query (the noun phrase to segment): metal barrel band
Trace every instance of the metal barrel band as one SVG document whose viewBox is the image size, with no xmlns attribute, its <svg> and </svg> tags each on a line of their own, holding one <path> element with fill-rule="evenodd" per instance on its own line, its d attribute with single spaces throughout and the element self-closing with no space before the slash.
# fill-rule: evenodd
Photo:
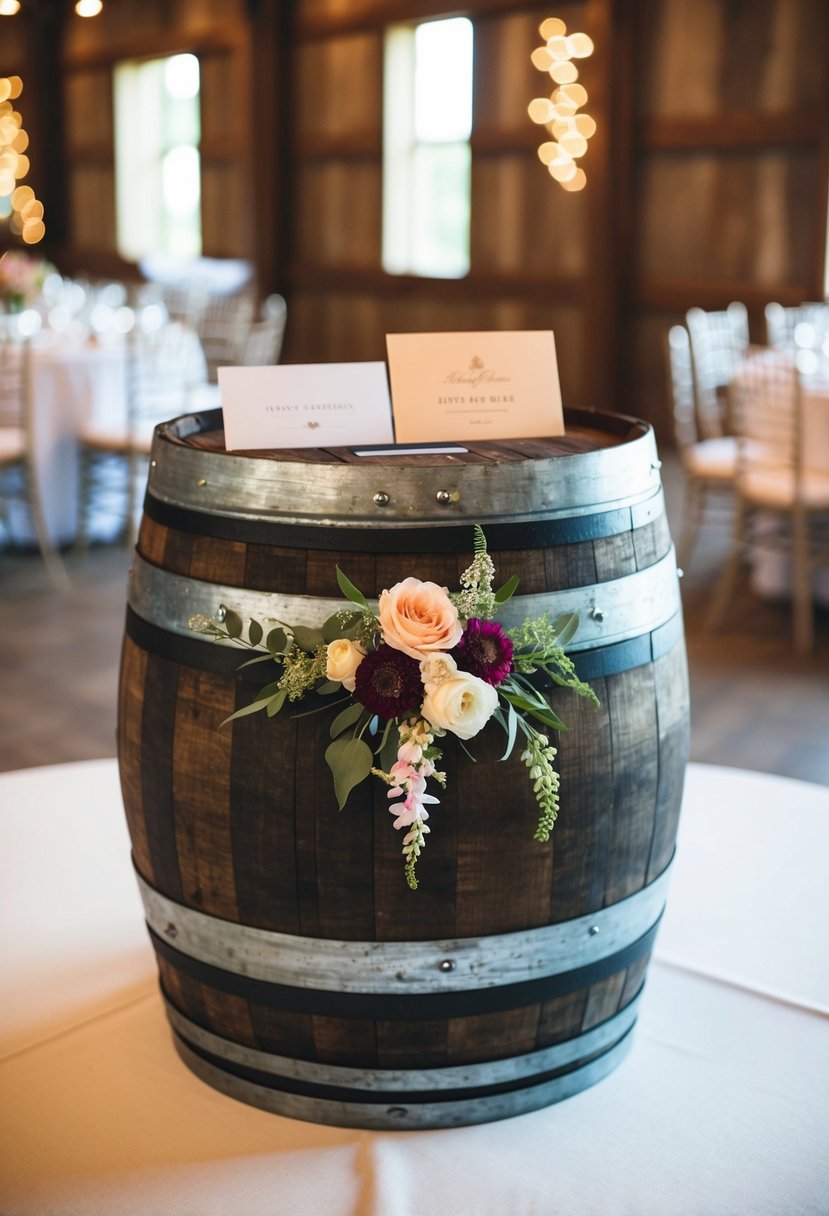
<svg viewBox="0 0 829 1216">
<path fill-rule="evenodd" d="M 237 972 L 241 979 L 276 985 L 287 990 L 307 988 L 363 996 L 379 995 L 397 999 L 469 990 L 478 993 L 489 988 L 519 985 L 558 973 L 599 966 L 654 928 L 664 909 L 671 866 L 643 889 L 605 908 L 571 920 L 528 930 L 479 937 L 425 941 L 353 941 L 274 932 L 219 918 L 175 902 L 137 875 L 148 927 L 161 944 L 173 949 L 177 959 L 189 958 L 221 974 Z"/>
<path fill-rule="evenodd" d="M 591 964 L 524 981 L 496 986 L 425 993 L 380 993 L 297 987 L 256 979 L 203 962 L 178 951 L 149 930 L 156 953 L 178 971 L 207 986 L 266 1007 L 327 1017 L 359 1020 L 417 1022 L 457 1018 L 505 1012 L 534 1005 L 589 987 L 623 971 L 650 954 L 658 928 L 658 920 L 646 933 L 620 950 Z"/>
<path fill-rule="evenodd" d="M 614 1047 L 586 1063 L 551 1080 L 487 1097 L 419 1103 L 406 1100 L 390 1105 L 350 1100 L 332 1101 L 287 1092 L 241 1078 L 209 1062 L 192 1050 L 174 1033 L 173 1040 L 180 1057 L 194 1073 L 217 1090 L 246 1103 L 287 1117 L 338 1126 L 382 1130 L 411 1130 L 471 1125 L 503 1119 L 537 1110 L 572 1096 L 597 1083 L 615 1070 L 630 1050 L 632 1035 L 630 1030 Z"/>
<path fill-rule="evenodd" d="M 234 678 L 247 684 L 259 686 L 263 683 L 262 667 L 244 667 L 245 654 L 229 646 L 206 645 L 203 635 L 192 634 L 187 637 L 143 620 L 134 610 L 127 607 L 125 633 L 139 648 L 156 657 L 183 664 L 189 668 Z M 669 652 L 683 637 L 683 617 L 679 608 L 665 624 L 637 638 L 571 654 L 577 675 L 587 681 L 618 674 L 657 660 Z"/>
<path fill-rule="evenodd" d="M 615 1014 L 592 1028 L 565 1041 L 524 1054 L 480 1062 L 428 1068 L 404 1068 L 352 1067 L 282 1056 L 250 1047 L 215 1034 L 187 1018 L 164 991 L 165 1008 L 172 1027 L 181 1040 L 206 1057 L 211 1057 L 221 1066 L 237 1065 L 271 1076 L 274 1086 L 289 1082 L 307 1089 L 295 1088 L 294 1092 L 313 1092 L 312 1087 L 336 1087 L 342 1091 L 382 1094 L 396 1093 L 449 1092 L 456 1096 L 459 1091 L 498 1086 L 515 1088 L 519 1083 L 534 1083 L 549 1074 L 607 1050 L 620 1040 L 634 1025 L 642 992 L 641 987 L 632 999 Z"/>
<path fill-rule="evenodd" d="M 499 611 L 499 620 L 506 628 L 546 613 L 552 619 L 564 613 L 577 612 L 581 620 L 578 634 L 570 649 L 572 656 L 595 645 L 608 645 L 642 635 L 665 624 L 679 609 L 679 590 L 673 547 L 663 557 L 640 571 L 596 585 L 526 596 L 515 596 Z M 264 592 L 200 580 L 160 569 L 134 553 L 128 587 L 128 604 L 144 621 L 192 637 L 187 622 L 195 615 L 214 617 L 222 606 L 263 621 L 280 620 L 317 627 L 345 606 L 342 599 Z M 204 645 L 233 644 L 204 637 Z"/>
<path fill-rule="evenodd" d="M 157 498 L 148 490 L 144 502 L 144 514 L 158 524 L 180 532 L 239 542 L 294 549 L 332 550 L 336 552 L 411 553 L 463 553 L 471 550 L 470 524 L 466 521 L 449 526 L 380 528 L 377 521 L 369 521 L 362 528 L 274 522 L 267 519 L 222 514 L 213 510 L 184 507 Z M 633 530 L 643 512 L 631 506 L 589 513 L 583 512 L 547 521 L 529 520 L 512 523 L 487 522 L 486 527 L 488 545 L 493 552 L 519 550 L 577 543 L 620 535 Z M 658 487 L 651 495 L 662 514 L 662 490 Z"/>
</svg>

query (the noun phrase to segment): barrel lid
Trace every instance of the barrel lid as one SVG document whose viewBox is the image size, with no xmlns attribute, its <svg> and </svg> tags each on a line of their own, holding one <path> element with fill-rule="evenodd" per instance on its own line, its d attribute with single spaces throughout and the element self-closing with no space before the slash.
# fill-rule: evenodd
<svg viewBox="0 0 829 1216">
<path fill-rule="evenodd" d="M 598 411 L 566 410 L 564 436 L 465 444 L 465 453 L 426 452 L 414 456 L 402 448 L 386 454 L 358 455 L 365 448 L 318 448 L 247 452 L 226 452 L 220 409 L 182 416 L 155 428 L 147 493 L 159 502 L 212 515 L 329 526 L 409 528 L 414 524 L 459 524 L 551 519 L 581 511 L 591 513 L 644 501 L 659 487 L 659 465 L 653 431 L 648 423 L 629 416 Z"/>
</svg>

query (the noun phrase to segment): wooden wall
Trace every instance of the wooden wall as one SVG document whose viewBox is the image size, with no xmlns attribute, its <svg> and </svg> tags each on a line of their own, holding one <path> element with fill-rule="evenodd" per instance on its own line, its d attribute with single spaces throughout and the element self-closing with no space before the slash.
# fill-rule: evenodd
<svg viewBox="0 0 829 1216">
<path fill-rule="evenodd" d="M 717 309 L 738 298 L 748 303 L 755 339 L 762 340 L 762 306 L 773 298 L 788 304 L 822 295 L 829 174 L 829 4 L 821 0 L 576 0 L 559 4 L 472 0 L 463 9 L 475 26 L 471 271 L 463 280 L 445 281 L 386 275 L 381 268 L 383 30 L 391 22 L 445 15 L 446 5 L 430 0 L 119 0 L 90 22 L 64 15 L 50 41 L 62 85 L 43 126 L 61 174 L 51 185 L 52 233 L 60 234 L 60 265 L 111 274 L 115 257 L 111 69 L 119 59 L 192 50 L 201 57 L 203 88 L 203 223 L 206 254 L 252 257 L 262 293 L 278 289 L 289 298 L 289 317 L 283 358 L 293 362 L 383 358 L 385 332 L 454 329 L 553 328 L 556 336 L 565 403 L 622 409 L 648 418 L 669 438 L 662 347 L 665 330 L 693 304 Z M 541 19 L 554 15 L 593 37 L 597 52 L 580 66 L 598 128 L 584 161 L 588 188 L 571 195 L 552 182 L 535 154 L 543 132 L 526 117 L 530 98 L 550 93 L 549 81 L 529 63 Z M 0 71 L 18 71 L 7 42 L 0 50 Z"/>
</svg>

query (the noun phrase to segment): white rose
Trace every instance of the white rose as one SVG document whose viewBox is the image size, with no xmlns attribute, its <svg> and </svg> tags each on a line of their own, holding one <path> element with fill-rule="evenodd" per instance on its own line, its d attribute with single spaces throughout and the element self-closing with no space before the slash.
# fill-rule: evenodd
<svg viewBox="0 0 829 1216">
<path fill-rule="evenodd" d="M 431 693 L 442 683 L 457 674 L 458 670 L 455 660 L 448 654 L 439 652 L 428 656 L 420 662 L 421 677 L 426 693 Z"/>
<path fill-rule="evenodd" d="M 481 679 L 467 672 L 460 671 L 443 681 L 427 694 L 422 705 L 422 714 L 433 726 L 449 731 L 462 739 L 469 739 L 480 731 L 492 715 L 498 705 L 498 695 L 495 688 Z"/>
<path fill-rule="evenodd" d="M 360 646 L 348 639 L 338 639 L 328 644 L 326 655 L 326 674 L 329 680 L 341 682 L 346 690 L 353 692 L 355 688 L 355 673 L 366 654 Z"/>
</svg>

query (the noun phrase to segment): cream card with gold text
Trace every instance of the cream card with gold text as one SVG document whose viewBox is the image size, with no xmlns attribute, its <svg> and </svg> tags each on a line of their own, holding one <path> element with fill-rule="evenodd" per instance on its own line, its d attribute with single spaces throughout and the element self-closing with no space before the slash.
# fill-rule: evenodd
<svg viewBox="0 0 829 1216">
<path fill-rule="evenodd" d="M 283 364 L 274 366 L 218 368 L 218 375 L 227 451 L 244 450 L 349 446 L 353 444 L 385 444 L 394 442 L 387 375 L 384 362 L 356 362 L 323 364 Z"/>
<path fill-rule="evenodd" d="M 565 431 L 553 331 L 496 331 L 386 335 L 396 441 L 400 443 L 528 438 L 558 435 Z"/>
</svg>

